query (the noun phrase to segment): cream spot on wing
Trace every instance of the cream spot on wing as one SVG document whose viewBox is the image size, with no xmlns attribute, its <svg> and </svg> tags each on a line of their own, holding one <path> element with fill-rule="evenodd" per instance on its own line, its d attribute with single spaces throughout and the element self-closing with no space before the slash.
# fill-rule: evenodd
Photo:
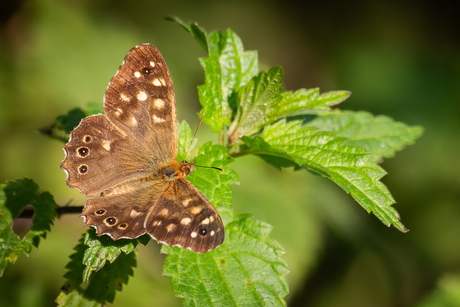
<svg viewBox="0 0 460 307">
<path fill-rule="evenodd" d="M 140 215 L 142 213 L 140 212 L 139 212 L 133 209 L 130 213 L 130 217 L 133 218 L 134 218 Z"/>
<path fill-rule="evenodd" d="M 161 225 L 162 221 L 161 223 L 161 220 L 158 220 L 154 222 L 153 223 L 152 225 L 155 226 L 153 227 Z"/>
<path fill-rule="evenodd" d="M 169 212 L 170 211 L 166 208 L 162 209 L 159 213 L 159 215 L 166 216 Z"/>
<path fill-rule="evenodd" d="M 216 235 L 215 234 L 215 231 L 213 229 L 210 234 L 212 236 Z"/>
<path fill-rule="evenodd" d="M 192 232 L 191 235 L 192 238 L 195 238 L 197 236 L 197 232 Z"/>
<path fill-rule="evenodd" d="M 137 186 L 133 185 L 125 184 L 123 184 L 116 187 L 115 187 L 107 192 L 106 195 L 119 195 L 131 192 L 137 188 Z"/>
<path fill-rule="evenodd" d="M 123 110 L 121 108 L 117 108 L 115 112 L 115 114 L 118 118 L 122 113 L 123 115 Z"/>
<path fill-rule="evenodd" d="M 215 217 L 211 216 L 210 215 L 209 220 L 211 223 L 214 222 L 214 218 Z"/>
<path fill-rule="evenodd" d="M 187 198 L 189 199 L 185 199 L 182 204 L 184 207 L 189 206 L 187 205 L 191 202 L 189 201 L 192 201 L 192 198 Z"/>
<path fill-rule="evenodd" d="M 135 77 L 138 78 L 142 75 L 141 74 L 139 71 L 136 71 L 134 74 Z"/>
<path fill-rule="evenodd" d="M 156 86 L 164 86 L 165 82 L 163 78 L 155 78 L 152 82 L 153 85 Z"/>
<path fill-rule="evenodd" d="M 120 97 L 123 101 L 128 102 L 130 100 L 123 92 L 122 94 L 121 92 Z"/>
<path fill-rule="evenodd" d="M 141 101 L 145 101 L 148 97 L 146 93 L 147 92 L 141 91 L 137 94 L 137 99 Z"/>
<path fill-rule="evenodd" d="M 155 63 L 152 61 L 150 61 L 150 66 L 155 67 Z"/>
<path fill-rule="evenodd" d="M 166 229 L 168 232 L 172 232 L 176 227 L 176 225 L 171 223 L 172 224 L 169 224 L 166 228 Z"/>
<path fill-rule="evenodd" d="M 138 122 L 137 121 L 134 117 L 135 116 L 131 116 L 129 119 L 128 125 L 129 124 L 131 126 L 137 126 Z"/>
<path fill-rule="evenodd" d="M 209 218 L 207 218 L 203 220 L 200 224 L 209 224 Z"/>
<path fill-rule="evenodd" d="M 165 122 L 166 120 L 162 118 L 158 117 L 155 115 L 153 115 L 153 120 L 156 124 L 157 123 Z"/>
<path fill-rule="evenodd" d="M 153 100 L 153 103 L 156 108 L 160 109 L 164 107 L 165 103 L 165 101 L 164 100 L 160 98 L 157 98 Z"/>
<path fill-rule="evenodd" d="M 197 206 L 192 208 L 191 209 L 191 213 L 195 215 L 196 214 L 200 213 L 202 211 L 202 207 L 201 206 Z"/>
<path fill-rule="evenodd" d="M 191 221 L 191 219 L 189 218 L 184 218 L 181 220 L 181 224 L 186 225 L 188 225 Z"/>
<path fill-rule="evenodd" d="M 110 151 L 111 147 L 111 141 L 105 140 L 104 139 L 101 143 L 101 145 L 105 150 Z"/>
</svg>

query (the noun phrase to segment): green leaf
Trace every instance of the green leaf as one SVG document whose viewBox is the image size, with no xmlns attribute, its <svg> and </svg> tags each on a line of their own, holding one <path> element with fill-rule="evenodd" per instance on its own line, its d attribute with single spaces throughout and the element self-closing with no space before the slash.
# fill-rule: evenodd
<svg viewBox="0 0 460 307">
<path fill-rule="evenodd" d="M 207 39 L 207 32 L 196 23 L 187 23 L 181 20 L 179 17 L 175 16 L 169 16 L 165 18 L 166 20 L 174 22 L 178 24 L 191 34 L 194 39 L 207 51 L 208 50 Z"/>
<path fill-rule="evenodd" d="M 423 127 L 417 126 L 409 126 L 403 123 L 394 121 L 392 118 L 385 116 L 375 116 L 367 112 L 358 112 L 346 111 L 323 115 L 318 117 L 307 125 L 319 128 L 320 130 L 333 132 L 336 135 L 345 137 L 349 139 L 348 144 L 357 146 L 365 149 L 371 152 L 371 156 L 368 159 L 373 162 L 377 162 L 384 158 L 390 158 L 394 156 L 396 152 L 402 150 L 405 146 L 413 144 L 423 133 Z"/>
<path fill-rule="evenodd" d="M 92 273 L 100 270 L 106 263 L 108 260 L 111 264 L 119 257 L 122 252 L 126 254 L 133 252 L 138 243 L 136 239 L 132 240 L 126 239 L 112 240 L 108 235 L 97 236 L 94 229 L 89 229 L 84 238 L 84 244 L 89 247 L 85 250 L 83 258 L 83 263 L 85 267 L 83 274 L 83 282 L 88 283 Z"/>
<path fill-rule="evenodd" d="M 70 133 L 75 127 L 79 125 L 80 121 L 87 115 L 79 108 L 77 108 L 70 111 L 69 111 L 67 115 L 61 115 L 57 117 L 56 122 L 56 128 L 63 131 L 67 133 Z"/>
<path fill-rule="evenodd" d="M 88 240 L 88 233 L 84 235 L 75 249 L 75 253 L 70 256 L 71 260 L 66 267 L 68 271 L 65 275 L 67 281 L 63 287 L 61 292 L 55 301 L 61 306 L 101 306 L 107 302 L 113 302 L 116 291 L 121 291 L 122 283 L 127 284 L 129 277 L 133 275 L 133 267 L 136 267 L 136 262 L 135 253 L 122 253 L 112 261 L 104 266 L 94 274 L 89 282 L 84 282 L 84 272 L 87 268 L 84 263 L 89 250 L 94 249 L 94 247 L 89 247 L 83 242 Z M 112 251 L 107 252 L 112 254 Z"/>
<path fill-rule="evenodd" d="M 243 139 L 245 143 L 250 149 L 254 148 L 254 154 L 262 154 L 291 159 L 295 163 L 316 172 L 333 181 L 353 197 L 367 212 L 371 212 L 387 226 L 393 225 L 402 232 L 408 231 L 400 221 L 399 213 L 391 206 L 395 202 L 388 189 L 380 180 L 386 173 L 381 167 L 367 160 L 369 153 L 365 150 L 358 147 L 344 144 L 347 140 L 346 138 L 338 137 L 329 132 L 319 131 L 314 127 L 308 127 L 302 126 L 301 121 L 292 121 L 287 123 L 283 120 L 265 128 L 262 135 Z M 259 145 L 266 142 L 264 146 Z"/>
<path fill-rule="evenodd" d="M 88 102 L 85 108 L 85 115 L 88 116 L 98 114 L 103 114 L 105 113 L 103 104 L 98 102 Z"/>
<path fill-rule="evenodd" d="M 224 223 L 225 224 L 228 220 L 228 210 L 223 210 L 223 207 L 229 207 L 232 199 L 232 192 L 230 186 L 232 184 L 239 184 L 239 179 L 237 173 L 233 170 L 226 166 L 233 162 L 233 158 L 227 155 L 227 151 L 225 147 L 218 145 L 212 145 L 210 141 L 201 147 L 198 151 L 198 155 L 194 160 L 196 166 L 195 170 L 187 178 L 194 186 L 200 190 L 203 194 L 219 212 Z M 222 171 L 216 169 L 199 167 L 201 166 L 210 166 L 222 169 Z"/>
<path fill-rule="evenodd" d="M 225 125 L 230 123 L 233 112 L 231 105 L 235 95 L 242 86 L 246 85 L 249 81 L 258 71 L 257 53 L 254 51 L 244 51 L 242 41 L 231 29 L 224 32 L 216 31 L 210 33 L 207 37 L 207 42 L 209 58 L 200 58 L 200 62 L 205 72 L 205 84 L 198 87 L 199 96 L 203 109 L 200 113 L 200 115 L 204 114 L 203 122 L 211 126 L 213 133 L 222 130 Z"/>
<path fill-rule="evenodd" d="M 224 171 L 197 167 L 187 178 L 191 183 L 195 185 L 218 210 L 226 226 L 226 237 L 222 246 L 205 254 L 199 254 L 177 247 L 162 246 L 162 252 L 168 254 L 164 266 L 164 274 L 172 277 L 173 290 L 178 297 L 184 298 L 184 306 L 238 306 L 250 303 L 254 304 L 265 304 L 269 302 L 276 306 L 284 305 L 283 297 L 287 295 L 288 289 L 284 276 L 288 271 L 286 264 L 281 258 L 283 251 L 279 244 L 268 236 L 271 227 L 264 223 L 252 220 L 245 216 L 234 217 L 230 209 L 226 208 L 230 205 L 232 194 L 229 184 L 238 184 L 238 175 L 226 166 L 234 160 L 228 156 L 225 147 L 218 145 L 213 145 L 209 142 L 203 145 L 194 161 L 197 166 L 211 166 L 220 168 Z"/>
<path fill-rule="evenodd" d="M 278 106 L 278 112 L 274 115 L 274 119 L 278 119 L 283 117 L 310 114 L 315 114 L 319 111 L 329 111 L 331 106 L 337 105 L 347 99 L 352 94 L 347 91 L 333 91 L 324 93 L 320 95 L 319 92 L 319 88 L 313 88 L 311 89 L 300 89 L 295 92 L 290 91 L 282 93 L 282 99 Z"/>
<path fill-rule="evenodd" d="M 61 115 L 57 117 L 54 123 L 46 127 L 40 128 L 39 132 L 51 138 L 59 140 L 65 143 L 67 142 L 69 137 L 69 133 L 80 123 L 81 119 L 86 116 L 85 112 L 79 108 L 69 111 L 67 115 Z"/>
<path fill-rule="evenodd" d="M 178 149 L 177 160 L 179 161 L 183 161 L 187 159 L 187 151 L 193 149 L 197 142 L 196 138 L 192 141 L 193 136 L 190 127 L 187 122 L 183 121 L 178 127 Z"/>
<path fill-rule="evenodd" d="M 104 114 L 103 104 L 91 102 L 86 105 L 84 112 L 81 108 L 76 108 L 70 111 L 65 115 L 61 115 L 57 117 L 54 123 L 46 127 L 40 128 L 39 132 L 51 138 L 56 139 L 62 141 L 66 143 L 69 137 L 69 133 L 77 126 L 78 126 L 82 119 L 88 116 L 96 114 Z"/>
<path fill-rule="evenodd" d="M 28 255 L 30 253 L 32 246 L 38 247 L 40 237 L 45 237 L 47 233 L 50 229 L 56 216 L 56 204 L 51 194 L 47 192 L 40 192 L 39 186 L 32 179 L 21 179 L 14 182 L 10 182 L 0 185 L 0 276 L 2 276 L 8 262 L 15 263 L 20 254 L 24 254 Z M 12 231 L 13 220 L 20 214 L 27 205 L 32 205 L 34 212 L 31 229 L 22 240 Z"/>
<path fill-rule="evenodd" d="M 251 79 L 249 83 L 239 91 L 237 103 L 238 107 L 235 118 L 229 129 L 228 134 L 230 144 L 244 135 L 251 135 L 261 130 L 263 126 L 272 121 L 274 115 L 277 111 L 277 107 L 281 99 L 281 95 L 282 87 L 281 83 L 284 72 L 281 67 L 272 67 L 268 73 L 260 72 L 259 75 Z"/>
<path fill-rule="evenodd" d="M 281 151 L 276 151 L 266 142 L 260 137 L 250 137 L 244 136 L 240 139 L 250 148 L 250 153 L 258 156 L 274 167 L 281 171 L 282 168 L 293 167 L 295 170 L 303 167 L 293 161 L 292 157 L 288 154 Z"/>
<path fill-rule="evenodd" d="M 163 274 L 171 277 L 172 286 L 176 296 L 183 298 L 184 306 L 244 306 L 248 305 L 261 306 L 286 306 L 283 297 L 288 294 L 288 286 L 284 276 L 290 271 L 281 256 L 285 252 L 278 243 L 269 237 L 271 226 L 259 221 L 252 220 L 246 215 L 235 216 L 233 221 L 226 226 L 226 237 L 223 245 L 205 254 L 198 254 L 187 250 L 163 246 L 162 252 L 168 254 L 165 261 Z"/>
</svg>

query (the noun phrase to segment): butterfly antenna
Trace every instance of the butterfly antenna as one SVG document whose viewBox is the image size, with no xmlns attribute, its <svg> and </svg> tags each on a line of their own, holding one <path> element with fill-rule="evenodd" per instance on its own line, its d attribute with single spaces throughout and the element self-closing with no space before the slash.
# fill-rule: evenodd
<svg viewBox="0 0 460 307">
<path fill-rule="evenodd" d="M 186 154 L 186 158 L 188 157 L 189 153 L 190 150 L 196 135 L 202 123 L 204 116 L 204 114 L 203 114 L 200 119 L 199 123 L 195 132 L 193 136 Z M 207 166 L 203 166 L 195 165 L 196 167 L 207 168 L 219 170 L 222 172 L 224 172 L 223 169 L 217 167 Z"/>
<path fill-rule="evenodd" d="M 223 173 L 225 171 L 222 169 L 217 167 L 207 166 L 203 166 L 195 165 L 195 167 L 207 168 L 219 170 Z"/>
<path fill-rule="evenodd" d="M 187 158 L 191 149 L 191 147 L 195 138 L 196 135 L 200 127 L 204 117 L 204 112 L 200 119 L 199 123 L 196 130 L 195 131 L 195 132 L 190 142 L 189 147 L 186 153 L 185 159 Z"/>
</svg>

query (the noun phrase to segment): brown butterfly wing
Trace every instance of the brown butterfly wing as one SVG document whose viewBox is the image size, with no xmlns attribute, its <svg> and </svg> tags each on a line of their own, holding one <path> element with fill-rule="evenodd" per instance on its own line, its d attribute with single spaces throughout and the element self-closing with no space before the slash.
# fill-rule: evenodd
<svg viewBox="0 0 460 307">
<path fill-rule="evenodd" d="M 177 125 L 174 88 L 168 68 L 160 52 L 152 44 L 142 44 L 130 50 L 120 68 L 109 84 L 106 92 L 104 105 L 107 116 L 117 127 L 126 132 L 133 138 L 132 143 L 148 147 L 150 155 L 161 161 L 175 159 L 177 154 Z"/>
<path fill-rule="evenodd" d="M 81 216 L 84 216 L 85 226 L 91 226 L 96 229 L 98 235 L 106 234 L 115 240 L 122 238 L 133 239 L 145 233 L 144 223 L 148 213 L 157 201 L 168 183 L 163 181 L 158 181 L 154 183 L 150 182 L 142 182 L 129 190 L 130 186 L 126 186 L 124 191 L 112 190 L 110 194 L 87 200 Z"/>
<path fill-rule="evenodd" d="M 69 186 L 79 188 L 84 195 L 93 196 L 119 185 L 135 184 L 135 180 L 158 174 L 158 170 L 161 165 L 168 164 L 177 157 L 177 129 L 174 92 L 171 78 L 165 62 L 159 51 L 151 44 L 142 44 L 130 50 L 120 68 L 109 84 L 104 100 L 106 115 L 91 116 L 83 119 L 79 126 L 75 128 L 68 143 L 64 148 L 67 156 L 60 167 L 66 171 Z"/>
<path fill-rule="evenodd" d="M 79 126 L 71 133 L 71 137 L 68 143 L 64 148 L 66 156 L 60 167 L 67 172 L 67 185 L 78 188 L 85 195 L 90 196 L 94 196 L 98 195 L 102 192 L 124 183 L 146 175 L 147 171 L 141 172 L 137 170 L 142 170 L 147 168 L 146 159 L 132 157 L 139 156 L 140 151 L 130 150 L 134 148 L 130 145 L 129 138 L 125 137 L 108 119 L 105 115 L 100 114 L 83 119 Z"/>
<path fill-rule="evenodd" d="M 66 172 L 69 186 L 79 188 L 82 193 L 88 196 L 102 195 L 97 198 L 88 200 L 82 213 L 86 225 L 96 228 L 98 235 L 107 234 L 114 239 L 125 238 L 135 238 L 146 232 L 159 241 L 172 246 L 177 245 L 202 253 L 215 248 L 224 242 L 224 230 L 221 218 L 215 209 L 198 190 L 180 175 L 174 179 L 174 172 L 179 171 L 179 165 L 176 161 L 177 151 L 177 128 L 174 91 L 171 78 L 165 62 L 159 51 L 151 44 L 142 44 L 130 50 L 120 68 L 109 84 L 104 99 L 105 115 L 98 115 L 85 118 L 74 130 L 68 143 L 64 148 L 66 157 L 61 166 Z"/>
<path fill-rule="evenodd" d="M 145 229 L 153 238 L 162 243 L 172 246 L 178 246 L 189 249 L 195 252 L 204 253 L 221 245 L 224 240 L 224 227 L 221 219 L 217 211 L 198 189 L 185 179 L 181 178 L 171 183 L 167 189 L 163 192 L 149 214 L 145 222 Z"/>
</svg>

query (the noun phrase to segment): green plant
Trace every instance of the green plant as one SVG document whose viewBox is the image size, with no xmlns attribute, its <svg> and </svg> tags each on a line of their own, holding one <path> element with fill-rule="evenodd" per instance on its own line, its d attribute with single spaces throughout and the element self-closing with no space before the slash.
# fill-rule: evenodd
<svg viewBox="0 0 460 307">
<path fill-rule="evenodd" d="M 380 180 L 386 173 L 377 163 L 380 159 L 393 157 L 395 152 L 414 142 L 423 132 L 422 127 L 410 127 L 385 116 L 374 116 L 365 112 L 342 111 L 330 108 L 348 99 L 350 92 L 337 91 L 320 94 L 318 89 L 303 89 L 293 92 L 284 92 L 282 87 L 283 69 L 275 66 L 267 72 L 259 72 L 257 55 L 256 51 L 244 51 L 241 40 L 232 30 L 207 32 L 197 25 L 183 22 L 177 18 L 169 18 L 187 30 L 208 53 L 209 57 L 199 59 L 205 73 L 205 84 L 198 87 L 204 123 L 212 127 L 213 132 L 218 133 L 218 146 L 208 142 L 198 149 L 198 155 L 194 160 L 197 165 L 209 165 L 223 169 L 222 173 L 209 169 L 200 168 L 187 177 L 219 211 L 226 226 L 226 238 L 223 246 L 205 254 L 198 254 L 176 247 L 163 246 L 161 251 L 167 255 L 162 274 L 170 276 L 175 295 L 182 298 L 185 306 L 285 305 L 284 298 L 288 293 L 288 286 L 284 277 L 290 269 L 282 258 L 283 248 L 269 236 L 272 227 L 247 215 L 235 215 L 230 208 L 232 193 L 229 185 L 238 183 L 238 175 L 228 166 L 236 158 L 246 155 L 256 155 L 278 169 L 289 167 L 299 170 L 308 170 L 330 179 L 353 197 L 367 212 L 371 212 L 387 226 L 393 225 L 402 232 L 407 232 L 393 206 L 394 199 Z M 97 237 L 90 228 L 76 247 L 67 266 L 66 282 L 57 300 L 59 304 L 69 306 L 98 306 L 114 300 L 115 294 L 133 273 L 136 262 L 135 246 L 149 243 L 149 236 L 143 236 L 135 240 L 111 240 L 108 236 Z M 74 208 L 57 206 L 50 193 L 44 192 L 30 178 L 0 185 L 0 274 L 9 262 L 14 263 L 20 254 L 29 254 L 32 246 L 38 246 L 40 237 L 45 237 L 56 216 Z M 40 131 L 53 138 L 66 141 L 69 133 L 84 116 L 100 112 L 100 107 L 90 103 L 84 111 L 77 109 L 57 118 L 56 123 Z M 23 209 L 32 204 L 34 210 L 32 230 L 21 240 L 11 230 L 12 221 L 19 216 L 31 216 L 31 211 Z M 179 159 L 184 158 L 192 137 L 191 128 L 183 121 L 179 127 Z"/>
</svg>

